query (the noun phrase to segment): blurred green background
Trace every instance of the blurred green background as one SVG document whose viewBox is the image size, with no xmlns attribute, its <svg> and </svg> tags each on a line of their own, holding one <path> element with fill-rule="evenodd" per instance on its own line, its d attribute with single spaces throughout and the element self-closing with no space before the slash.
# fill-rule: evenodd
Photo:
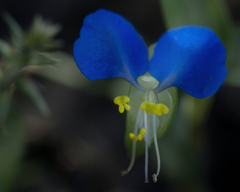
<svg viewBox="0 0 240 192">
<path fill-rule="evenodd" d="M 240 0 L 234 0 L 87 0 L 47 0 L 24 0 L 20 1 L 12 0 L 0 0 L 0 7 L 0 63 L 0 192 L 45 192 L 106 191 L 112 192 L 124 191 L 128 192 L 139 191 L 185 192 L 200 191 L 229 191 L 238 189 L 240 152 L 239 129 L 240 87 Z M 148 45 L 153 44 L 165 30 L 182 25 L 200 25 L 212 28 L 222 40 L 227 50 L 228 55 L 227 59 L 228 75 L 224 85 L 220 88 L 216 95 L 206 99 L 198 100 L 184 93 L 179 90 L 179 103 L 176 116 L 170 129 L 159 141 L 162 165 L 160 175 L 156 184 L 144 184 L 144 157 L 138 158 L 132 171 L 125 177 L 120 177 L 120 171 L 126 169 L 130 160 L 124 145 L 125 115 L 118 112 L 118 107 L 113 104 L 113 97 L 128 93 L 129 84 L 121 79 L 104 80 L 93 82 L 85 78 L 78 69 L 72 57 L 72 49 L 74 41 L 78 38 L 84 16 L 100 8 L 105 8 L 121 14 L 132 23 L 143 37 Z M 156 170 L 156 159 L 153 146 L 150 150 L 149 174 Z"/>
</svg>

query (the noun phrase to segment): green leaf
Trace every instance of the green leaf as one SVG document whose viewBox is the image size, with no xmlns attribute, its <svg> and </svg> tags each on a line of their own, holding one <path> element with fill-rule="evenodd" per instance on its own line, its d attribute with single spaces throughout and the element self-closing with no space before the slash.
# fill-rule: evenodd
<svg viewBox="0 0 240 192">
<path fill-rule="evenodd" d="M 151 59 L 154 54 L 155 46 L 156 48 L 156 43 L 154 43 L 150 45 L 148 49 L 149 55 L 149 61 Z"/>
<path fill-rule="evenodd" d="M 17 111 L 11 110 L 9 114 L 8 118 L 6 122 L 6 127 L 5 129 L 9 132 L 5 135 L 0 132 L 0 186 L 0 191 L 3 192 L 9 192 L 13 186 L 13 184 L 15 177 L 19 170 L 19 168 L 21 161 L 20 161 L 23 155 L 25 143 L 23 130 L 21 126 L 21 121 L 19 117 L 16 112 Z"/>
<path fill-rule="evenodd" d="M 240 50 L 239 52 L 240 48 L 240 25 L 239 25 L 234 28 L 234 31 L 232 35 L 232 45 L 227 51 L 228 55 L 227 59 L 228 73 L 225 83 L 229 85 L 234 86 L 240 87 Z"/>
<path fill-rule="evenodd" d="M 2 15 L 4 16 L 3 17 L 6 22 L 7 23 L 9 27 L 11 40 L 14 46 L 18 47 L 16 48 L 21 48 L 23 46 L 24 34 L 23 30 L 21 28 L 18 23 L 14 20 L 10 14 L 6 13 Z"/>
<path fill-rule="evenodd" d="M 12 54 L 12 47 L 6 42 L 0 39 L 0 55 L 6 58 L 10 58 Z"/>
<path fill-rule="evenodd" d="M 240 62 L 239 62 L 239 65 L 237 66 L 232 67 L 231 70 L 229 70 L 227 78 L 225 82 L 228 85 L 236 87 L 240 87 L 240 74 L 239 76 L 240 72 Z"/>
<path fill-rule="evenodd" d="M 198 165 L 202 163 L 202 154 L 199 148 L 206 147 L 205 130 L 202 128 L 205 127 L 208 120 L 211 112 L 212 105 L 215 98 L 212 96 L 208 98 L 201 99 L 197 99 L 187 94 L 180 94 L 178 108 L 171 128 L 165 136 L 160 140 L 159 145 L 160 152 L 165 155 L 161 155 L 161 162 L 165 165 L 161 168 L 161 172 L 168 178 L 176 182 L 175 184 L 177 187 L 179 178 L 182 178 L 181 183 L 187 184 L 190 190 L 188 191 L 212 191 L 205 189 L 209 187 L 205 182 L 205 176 L 206 175 L 202 174 L 201 167 Z M 155 157 L 155 153 L 152 153 L 154 159 Z"/>
<path fill-rule="evenodd" d="M 74 60 L 72 55 L 66 53 L 61 51 L 51 53 L 51 55 L 60 61 L 55 65 L 51 65 L 31 66 L 29 65 L 24 68 L 26 70 L 30 73 L 38 75 L 62 85 L 72 88 L 76 89 L 80 89 L 88 94 L 96 96 L 103 96 L 112 99 L 116 97 L 116 95 L 120 95 L 124 92 L 128 93 L 129 87 L 129 83 L 125 80 L 121 78 L 108 79 L 96 81 L 92 81 L 86 78 L 81 72 L 77 66 Z"/>
<path fill-rule="evenodd" d="M 0 83 L 0 89 L 6 89 L 10 88 L 10 87 L 15 79 L 19 76 L 21 67 L 17 66 L 12 66 L 5 71 Z"/>
<path fill-rule="evenodd" d="M 80 72 L 73 58 L 73 56 L 63 52 L 58 51 L 53 53 L 52 54 L 54 58 L 59 58 L 57 59 L 61 61 L 56 65 L 52 65 L 36 66 L 26 66 L 27 71 L 32 72 L 30 73 L 36 74 L 55 82 L 72 88 L 80 88 L 89 87 L 89 83 L 93 82 L 89 80 Z"/>
<path fill-rule="evenodd" d="M 166 132 L 169 128 L 173 120 L 176 111 L 177 105 L 177 93 L 176 88 L 172 87 L 171 87 L 157 94 L 159 99 L 159 102 L 165 104 L 169 109 L 169 113 L 165 115 L 158 117 L 157 122 L 158 127 L 157 128 L 157 138 L 160 139 Z M 126 126 L 125 139 L 125 144 L 127 149 L 131 154 L 132 146 L 132 140 L 129 139 L 129 133 L 133 133 L 138 112 L 140 109 L 140 105 L 144 102 L 146 97 L 147 91 L 146 92 L 142 92 L 131 96 L 129 104 L 131 106 L 131 110 L 127 112 Z M 136 155 L 138 156 L 144 153 L 145 146 L 144 141 L 138 141 L 137 144 Z M 133 86 L 132 85 L 129 92 L 129 96 L 137 92 L 138 90 Z M 151 114 L 150 112 L 148 123 L 149 122 L 148 126 L 152 129 L 152 125 Z M 155 94 L 153 95 L 150 94 L 149 98 L 150 102 L 154 96 L 155 98 Z M 168 98 L 170 93 L 172 99 Z M 151 140 L 150 143 L 152 142 Z"/>
<path fill-rule="evenodd" d="M 3 126 L 5 125 L 8 114 L 11 106 L 11 102 L 12 98 L 11 91 L 9 90 L 4 90 L 6 91 L 1 91 L 0 94 L 0 127 L 1 125 Z"/>
<path fill-rule="evenodd" d="M 28 78 L 24 77 L 19 77 L 16 81 L 19 88 L 35 105 L 38 109 L 43 115 L 48 115 L 50 114 L 50 110 L 45 100 L 41 94 L 38 89 Z"/>
<path fill-rule="evenodd" d="M 198 99 L 192 96 L 185 93 L 181 95 L 181 101 L 180 99 L 181 105 L 180 103 L 179 108 L 181 115 L 181 117 L 183 122 L 180 123 L 184 125 L 183 127 L 189 127 L 195 131 L 199 130 L 197 129 L 203 129 L 201 128 L 205 126 L 205 124 L 209 117 L 213 103 L 214 99 L 215 99 L 214 95 L 210 97 L 206 98 Z"/>
<path fill-rule="evenodd" d="M 46 51 L 50 49 L 56 48 L 60 48 L 63 44 L 63 42 L 59 40 L 55 40 L 54 37 L 61 29 L 60 25 L 56 24 L 52 24 L 52 23 L 48 21 L 44 21 L 42 17 L 40 16 L 35 16 L 33 23 L 31 27 L 26 34 L 26 39 L 27 47 L 31 49 L 37 49 L 42 51 Z"/>
<path fill-rule="evenodd" d="M 229 38 L 231 34 L 232 26 L 231 17 L 226 5 L 222 0 L 180 0 L 182 1 L 176 0 L 159 0 L 162 10 L 166 25 L 168 29 L 176 27 L 183 25 L 197 25 L 209 27 L 213 29 L 220 37 L 224 41 L 225 46 L 229 46 Z"/>
<path fill-rule="evenodd" d="M 37 51 L 33 51 L 31 52 L 30 53 L 30 58 L 28 64 L 29 65 L 54 65 L 60 62 L 56 59 L 50 54 L 44 53 L 40 53 Z"/>
</svg>

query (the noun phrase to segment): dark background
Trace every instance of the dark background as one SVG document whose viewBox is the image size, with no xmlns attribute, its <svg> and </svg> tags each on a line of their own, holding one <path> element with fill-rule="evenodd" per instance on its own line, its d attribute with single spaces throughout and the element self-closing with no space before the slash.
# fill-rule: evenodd
<svg viewBox="0 0 240 192">
<path fill-rule="evenodd" d="M 129 160 L 123 141 L 125 125 L 125 115 L 121 115 L 112 101 L 106 98 L 88 94 L 80 89 L 76 90 L 50 81 L 38 76 L 33 76 L 50 107 L 52 114 L 49 118 L 42 116 L 28 100 L 21 93 L 16 96 L 24 119 L 26 123 L 25 131 L 26 137 L 26 147 L 19 172 L 13 184 L 12 191 L 17 192 L 64 192 L 87 191 L 163 191 L 201 191 L 201 187 L 192 187 L 193 183 L 182 175 L 176 178 L 168 175 L 164 169 L 164 164 L 157 183 L 144 184 L 144 156 L 137 159 L 134 168 L 128 176 L 122 178 L 119 173 L 128 166 Z M 148 44 L 154 43 L 165 30 L 163 19 L 157 0 L 71 0 L 67 1 L 47 0 L 37 0 L 33 1 L 27 0 L 18 1 L 14 0 L 0 0 L 0 13 L 9 12 L 24 29 L 28 28 L 36 14 L 42 15 L 44 19 L 61 24 L 62 30 L 56 37 L 65 41 L 63 50 L 72 55 L 72 45 L 78 36 L 84 16 L 100 8 L 105 8 L 121 14 L 130 21 L 142 35 Z M 240 131 L 239 114 L 240 102 L 240 89 L 223 85 L 217 93 L 208 121 L 203 128 L 205 146 L 196 158 L 200 158 L 200 164 L 193 164 L 202 171 L 191 174 L 200 174 L 204 184 L 212 191 L 230 191 L 239 188 L 238 184 L 240 169 L 240 143 L 239 139 Z M 239 22 L 240 16 L 240 1 L 229 0 L 225 2 L 230 9 L 234 20 Z M 8 32 L 6 24 L 0 18 L 0 38 L 8 39 Z M 149 172 L 155 172 L 155 160 L 150 160 Z M 171 144 L 171 137 L 166 136 L 177 131 L 171 128 L 165 136 Z M 163 159 L 164 153 L 160 153 Z"/>
</svg>

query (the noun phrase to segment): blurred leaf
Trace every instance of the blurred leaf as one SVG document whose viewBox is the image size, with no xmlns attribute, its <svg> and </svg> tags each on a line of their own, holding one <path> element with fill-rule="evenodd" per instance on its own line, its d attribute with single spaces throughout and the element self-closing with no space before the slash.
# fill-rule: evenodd
<svg viewBox="0 0 240 192">
<path fill-rule="evenodd" d="M 50 114 L 50 110 L 45 100 L 42 96 L 38 89 L 28 78 L 24 77 L 19 77 L 16 82 L 17 82 L 17 85 L 22 92 L 33 102 L 40 112 L 44 115 L 48 115 Z"/>
<path fill-rule="evenodd" d="M 12 97 L 11 92 L 10 90 L 4 90 L 6 91 L 1 91 L 0 94 L 0 123 L 1 121 L 0 126 L 5 126 L 6 121 L 11 105 L 11 101 Z"/>
<path fill-rule="evenodd" d="M 14 46 L 18 47 L 16 48 L 21 48 L 23 46 L 24 34 L 21 28 L 18 24 L 12 17 L 10 14 L 6 13 L 2 15 L 4 16 L 3 17 L 6 22 L 7 23 L 9 27 L 11 40 Z"/>
<path fill-rule="evenodd" d="M 20 73 L 20 71 L 21 67 L 17 66 L 13 66 L 9 68 L 7 69 L 9 70 L 6 70 L 1 81 L 0 82 L 0 89 L 6 89 L 10 88 L 10 87 L 13 82 L 18 76 Z"/>
<path fill-rule="evenodd" d="M 232 86 L 240 87 L 240 66 L 239 65 L 232 68 L 231 69 L 228 74 L 226 81 L 226 84 Z"/>
<path fill-rule="evenodd" d="M 171 87 L 157 94 L 160 102 L 168 106 L 169 110 L 169 113 L 156 118 L 157 122 L 157 139 L 159 139 L 166 133 L 170 126 L 173 120 L 176 111 L 177 105 L 177 92 L 175 87 Z M 133 133 L 139 109 L 140 109 L 140 105 L 145 101 L 147 92 L 141 92 L 131 97 L 129 104 L 131 106 L 131 110 L 127 112 L 126 126 L 125 137 L 125 144 L 129 153 L 131 154 L 133 141 L 129 138 L 129 133 Z M 142 140 L 142 142 L 137 142 L 136 155 L 138 156 L 144 154 L 145 144 Z M 132 85 L 129 92 L 129 96 L 137 92 L 138 90 L 133 86 Z M 149 116 L 151 120 L 148 121 L 149 130 L 153 127 L 152 123 L 152 118 L 151 114 L 147 115 Z M 153 137 L 149 142 L 152 143 L 153 141 Z M 171 95 L 172 99 L 169 98 L 169 94 Z M 151 101 L 151 94 L 149 97 Z M 139 118 L 143 120 L 143 117 Z M 153 97 L 154 97 L 155 100 L 155 94 Z"/>
<path fill-rule="evenodd" d="M 31 49 L 37 49 L 43 51 L 45 51 L 54 48 L 58 48 L 62 46 L 63 44 L 63 42 L 59 40 L 55 40 L 54 37 L 61 29 L 60 25 L 56 24 L 53 24 L 47 21 L 44 21 L 42 17 L 40 16 L 36 16 L 31 27 L 27 33 L 26 32 L 26 37 L 27 47 Z"/>
<path fill-rule="evenodd" d="M 188 106 L 182 109 L 185 110 L 181 112 L 185 114 L 185 118 L 188 118 L 189 124 L 191 124 L 191 127 L 200 128 L 202 128 L 202 124 L 203 126 L 206 122 L 210 113 L 210 110 L 212 106 L 212 104 L 214 100 L 214 96 L 209 97 L 207 98 L 199 99 L 195 98 L 190 95 L 186 94 L 185 93 L 182 97 L 182 101 L 184 106 Z"/>
<path fill-rule="evenodd" d="M 6 127 L 8 131 L 8 135 L 4 135 L 0 133 L 0 187 L 0 191 L 3 192 L 8 192 L 12 190 L 10 190 L 13 186 L 13 182 L 17 173 L 19 169 L 20 163 L 24 150 L 24 135 L 23 130 L 21 126 L 21 122 L 19 117 L 16 112 L 17 111 L 11 110 L 6 123 Z"/>
<path fill-rule="evenodd" d="M 129 91 L 129 89 L 131 85 L 129 82 L 122 78 L 114 78 L 107 81 L 102 83 L 105 83 L 102 85 L 106 87 L 105 90 L 106 95 L 103 96 L 106 96 L 113 101 L 116 96 L 123 95 L 128 95 Z M 100 86 L 99 84 L 96 86 Z"/>
<path fill-rule="evenodd" d="M 223 0 L 180 0 L 182 1 L 176 0 L 159 0 L 163 13 L 163 14 L 167 28 L 169 29 L 183 25 L 197 25 L 209 27 L 215 31 L 220 37 L 224 41 L 225 46 L 229 47 L 229 38 L 231 34 L 232 27 L 232 23 L 229 11 Z"/>
<path fill-rule="evenodd" d="M 74 61 L 73 56 L 63 52 L 59 51 L 51 54 L 54 58 L 58 58 L 59 62 L 55 65 L 33 66 L 28 66 L 23 69 L 31 73 L 36 74 L 55 82 L 71 88 L 78 89 L 82 89 L 80 90 L 88 93 L 88 94 L 96 96 L 106 96 L 111 99 L 115 98 L 117 94 L 122 95 L 121 91 L 128 93 L 129 86 L 128 82 L 120 78 L 109 79 L 107 80 L 92 81 L 86 78 L 81 72 Z"/>
<path fill-rule="evenodd" d="M 32 73 L 39 75 L 46 78 L 63 85 L 73 88 L 83 88 L 87 86 L 89 86 L 87 85 L 93 81 L 88 80 L 80 71 L 75 62 L 73 58 L 73 56 L 63 52 L 54 52 L 56 53 L 52 53 L 52 54 L 54 58 L 58 58 L 59 61 L 57 65 L 47 65 L 39 67 L 37 66 L 28 66 L 24 69 Z"/>
<path fill-rule="evenodd" d="M 7 58 L 11 57 L 12 53 L 12 47 L 6 42 L 0 39 L 0 56 L 2 56 L 6 58 Z"/>
<path fill-rule="evenodd" d="M 187 191 L 210 191 L 207 183 L 205 177 L 206 177 L 205 172 L 200 165 L 204 163 L 202 153 L 203 152 L 202 148 L 207 146 L 206 145 L 207 138 L 204 137 L 204 127 L 210 113 L 211 104 L 214 97 L 210 97 L 205 99 L 197 99 L 191 96 L 186 94 L 182 94 L 179 100 L 179 104 L 173 124 L 171 128 L 168 133 L 163 136 L 159 142 L 159 147 L 162 154 L 161 160 L 164 165 L 161 170 L 163 171 L 166 176 L 176 184 L 176 188 L 183 185 L 186 185 L 191 188 Z M 182 189 L 181 191 L 186 191 Z"/>
<path fill-rule="evenodd" d="M 40 53 L 36 51 L 31 51 L 30 54 L 30 58 L 28 64 L 29 65 L 54 65 L 58 63 L 59 61 L 52 56 L 51 54 L 45 53 Z"/>
<path fill-rule="evenodd" d="M 156 43 L 152 44 L 151 44 L 148 49 L 149 55 L 149 61 L 151 59 L 154 54 L 154 50 L 156 45 Z"/>
<path fill-rule="evenodd" d="M 239 25 L 234 28 L 235 29 L 233 34 L 232 35 L 233 43 L 229 50 L 228 51 L 228 60 L 227 58 L 228 64 L 228 73 L 227 78 L 225 82 L 229 85 L 240 87 L 240 50 L 240 27 Z"/>
</svg>

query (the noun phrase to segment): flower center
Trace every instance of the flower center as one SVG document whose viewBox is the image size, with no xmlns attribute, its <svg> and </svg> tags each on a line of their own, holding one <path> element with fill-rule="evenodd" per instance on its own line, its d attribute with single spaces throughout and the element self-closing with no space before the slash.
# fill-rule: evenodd
<svg viewBox="0 0 240 192">
<path fill-rule="evenodd" d="M 132 154 L 130 163 L 127 169 L 121 173 L 124 176 L 129 173 L 133 166 L 135 161 L 136 151 L 136 142 L 144 140 L 145 144 L 145 183 L 148 183 L 148 149 L 153 141 L 156 150 L 157 162 L 157 170 L 155 174 L 153 174 L 153 183 L 157 182 L 157 177 L 160 171 L 160 155 L 157 142 L 157 132 L 160 126 L 160 121 L 164 121 L 161 117 L 161 120 L 158 118 L 163 115 L 168 114 L 171 108 L 171 104 L 172 100 L 170 95 L 167 91 L 170 101 L 170 107 L 160 102 L 158 96 L 154 89 L 158 87 L 160 83 L 153 77 L 148 73 L 146 74 L 137 78 L 137 82 L 145 89 L 141 90 L 137 90 L 137 88 L 130 89 L 129 96 L 123 95 L 124 96 L 119 96 L 114 99 L 114 103 L 119 106 L 119 112 L 123 114 L 124 110 L 132 110 L 130 105 L 133 105 L 133 111 L 137 112 L 135 125 L 130 129 L 134 131 L 129 133 L 129 139 L 133 140 L 132 145 Z M 135 99 L 137 100 L 130 102 L 130 98 L 134 100 Z M 161 99 L 161 102 L 167 102 L 165 101 Z M 140 96 L 134 96 L 138 94 Z"/>
<path fill-rule="evenodd" d="M 137 81 L 140 85 L 148 90 L 152 90 L 156 88 L 159 84 L 159 81 L 157 80 L 148 73 L 144 74 L 146 75 L 140 76 L 137 78 Z"/>
</svg>

